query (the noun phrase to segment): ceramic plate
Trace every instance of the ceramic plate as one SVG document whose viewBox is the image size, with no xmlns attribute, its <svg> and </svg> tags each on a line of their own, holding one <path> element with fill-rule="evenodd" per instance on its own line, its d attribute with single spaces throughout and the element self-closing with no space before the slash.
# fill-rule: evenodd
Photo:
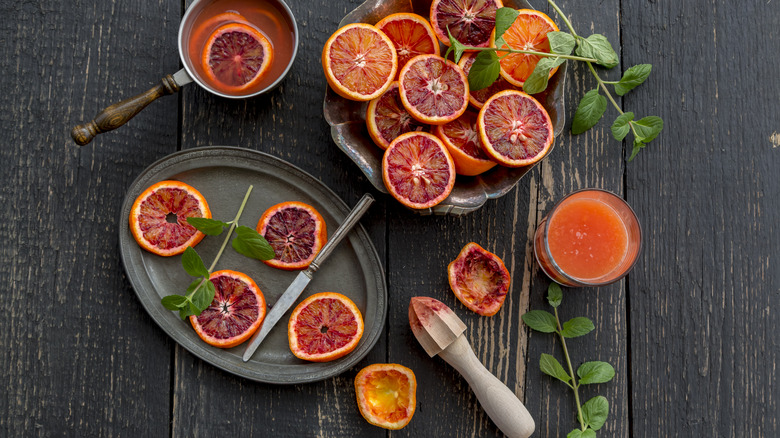
<svg viewBox="0 0 780 438">
<path fill-rule="evenodd" d="M 119 235 L 122 260 L 129 279 L 139 299 L 153 320 L 176 342 L 199 358 L 225 371 L 256 381 L 278 384 L 294 384 L 320 380 L 334 376 L 348 369 L 362 359 L 376 343 L 383 329 L 387 306 L 387 296 L 384 273 L 377 253 L 363 226 L 355 227 L 323 264 L 299 299 L 324 291 L 340 292 L 354 301 L 363 314 L 365 325 L 363 337 L 355 350 L 345 357 L 326 363 L 311 363 L 295 358 L 288 348 L 287 323 L 292 309 L 281 319 L 248 362 L 242 361 L 245 344 L 229 349 L 215 348 L 202 341 L 189 324 L 161 305 L 160 300 L 163 296 L 183 293 L 192 279 L 182 269 L 180 256 L 160 257 L 140 248 L 129 231 L 128 218 L 132 204 L 139 194 L 153 183 L 170 179 L 182 181 L 198 189 L 208 201 L 213 217 L 227 222 L 234 218 L 249 185 L 254 187 L 239 223 L 254 228 L 262 213 L 269 207 L 280 202 L 294 200 L 310 204 L 318 210 L 325 220 L 329 234 L 333 233 L 351 209 L 334 193 L 314 177 L 282 160 L 266 154 L 246 149 L 219 146 L 193 149 L 172 154 L 151 165 L 130 186 L 121 210 Z M 227 247 L 215 270 L 230 269 L 243 272 L 253 278 L 265 296 L 269 310 L 298 273 L 274 269 L 257 260 L 247 258 Z M 195 248 L 209 267 L 224 239 L 224 235 L 207 237 Z"/>
<path fill-rule="evenodd" d="M 355 162 L 375 188 L 384 193 L 388 193 L 382 180 L 381 163 L 383 151 L 372 142 L 367 130 L 365 120 L 367 103 L 351 101 L 341 97 L 326 86 L 326 90 L 323 108 L 325 117 L 331 128 L 332 137 L 340 149 Z M 497 166 L 485 173 L 475 177 L 458 176 L 453 190 L 449 197 L 433 208 L 413 211 L 422 214 L 440 214 L 461 215 L 477 210 L 489 199 L 501 197 L 510 191 L 525 174 L 535 166 L 538 162 L 531 166 L 516 168 Z M 428 19 L 431 0 L 368 0 L 342 18 L 339 26 L 357 22 L 375 24 L 382 18 L 392 13 L 403 12 L 414 12 Z M 545 91 L 533 96 L 540 101 L 550 115 L 556 137 L 562 132 L 565 123 L 564 110 L 564 92 L 567 63 L 563 63 L 551 79 Z M 526 0 L 503 0 L 504 6 L 520 9 L 525 8 L 532 8 Z M 447 48 L 443 46 L 442 56 Z"/>
</svg>

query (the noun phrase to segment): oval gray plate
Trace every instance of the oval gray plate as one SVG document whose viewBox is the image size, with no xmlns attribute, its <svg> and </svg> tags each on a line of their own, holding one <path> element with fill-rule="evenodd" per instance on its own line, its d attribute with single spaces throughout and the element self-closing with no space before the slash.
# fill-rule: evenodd
<svg viewBox="0 0 780 438">
<path fill-rule="evenodd" d="M 318 210 L 325 220 L 329 233 L 333 232 L 351 210 L 339 197 L 314 177 L 285 161 L 257 151 L 232 147 L 216 146 L 188 150 L 172 154 L 156 162 L 142 172 L 129 188 L 121 210 L 119 233 L 121 257 L 130 282 L 142 304 L 154 321 L 176 342 L 199 358 L 230 373 L 256 381 L 278 384 L 292 384 L 316 381 L 334 376 L 348 369 L 362 359 L 376 343 L 384 327 L 387 304 L 385 277 L 378 255 L 364 228 L 359 226 L 352 230 L 317 272 L 299 300 L 318 292 L 331 291 L 342 293 L 354 301 L 362 313 L 365 321 L 364 333 L 356 349 L 345 357 L 327 363 L 311 363 L 295 358 L 288 348 L 287 323 L 291 308 L 260 346 L 251 360 L 245 363 L 242 359 L 245 343 L 230 349 L 215 348 L 202 341 L 189 324 L 161 305 L 160 298 L 172 294 L 182 294 L 192 280 L 182 268 L 180 256 L 161 257 L 140 249 L 129 229 L 128 219 L 133 202 L 147 187 L 162 180 L 180 180 L 198 189 L 208 201 L 214 218 L 228 222 L 234 218 L 249 185 L 255 186 L 238 224 L 255 228 L 262 213 L 269 207 L 280 202 L 294 200 L 310 204 Z M 228 246 L 215 269 L 237 270 L 251 276 L 263 292 L 269 307 L 278 299 L 298 273 L 279 270 L 238 254 Z M 224 238 L 224 234 L 219 236 L 207 236 L 196 248 L 207 266 L 211 264 Z"/>
<path fill-rule="evenodd" d="M 383 193 L 388 193 L 382 179 L 381 162 L 384 151 L 375 145 L 368 133 L 365 120 L 367 102 L 351 101 L 340 96 L 326 86 L 323 108 L 325 119 L 331 127 L 331 135 L 338 147 L 355 162 L 375 188 Z M 458 176 L 454 187 L 449 197 L 433 208 L 413 211 L 423 215 L 438 214 L 463 215 L 479 209 L 489 199 L 501 197 L 510 191 L 525 174 L 541 161 L 533 165 L 519 168 L 510 168 L 498 166 L 476 177 Z M 431 0 L 367 0 L 345 16 L 338 26 L 359 22 L 375 24 L 382 18 L 392 13 L 403 12 L 413 12 L 428 18 Z M 554 135 L 558 136 L 563 130 L 565 122 L 564 94 L 567 63 L 563 63 L 550 80 L 546 90 L 534 96 L 546 109 L 553 123 Z M 504 0 L 503 4 L 508 7 L 533 9 L 526 0 Z M 442 56 L 447 48 L 443 46 Z"/>
</svg>

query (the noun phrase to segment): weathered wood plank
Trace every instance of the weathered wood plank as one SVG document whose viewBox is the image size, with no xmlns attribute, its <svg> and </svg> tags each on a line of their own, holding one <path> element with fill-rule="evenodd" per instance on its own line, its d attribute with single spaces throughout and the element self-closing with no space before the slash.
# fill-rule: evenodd
<svg viewBox="0 0 780 438">
<path fill-rule="evenodd" d="M 350 205 L 354 205 L 365 191 L 376 193 L 357 167 L 334 144 L 321 110 L 326 84 L 319 61 L 321 48 L 342 17 L 361 2 L 341 2 L 335 7 L 314 7 L 306 1 L 289 1 L 289 5 L 296 17 L 301 35 L 297 59 L 285 81 L 270 94 L 243 101 L 236 101 L 218 98 L 195 86 L 188 88 L 183 95 L 184 110 L 181 141 L 184 148 L 208 145 L 234 145 L 266 152 L 292 163 L 320 179 Z M 291 437 L 306 436 L 332 437 L 355 436 L 385 436 L 385 431 L 370 425 L 360 416 L 355 399 L 353 380 L 358 370 L 369 364 L 386 361 L 386 340 L 383 336 L 370 354 L 354 368 L 337 377 L 306 385 L 278 386 L 255 383 L 224 373 L 177 347 L 175 359 L 174 412 L 173 436 L 191 436 L 193 432 L 207 436 L 224 435 L 229 432 L 245 435 Z M 380 202 L 373 205 L 361 222 L 368 231 L 381 259 L 385 260 L 386 225 L 384 206 Z M 256 196 L 262 195 L 262 187 L 256 187 Z"/>
<path fill-rule="evenodd" d="M 597 187 L 623 195 L 623 145 L 611 137 L 609 126 L 618 113 L 611 105 L 607 109 L 604 119 L 590 131 L 574 137 L 569 132 L 572 118 L 581 96 L 598 85 L 585 64 L 570 61 L 567 84 L 567 128 L 556 140 L 556 147 L 540 166 L 541 175 L 536 194 L 536 217 L 529 221 L 529 228 L 534 227 L 564 195 L 581 188 Z M 628 388 L 630 376 L 628 365 L 626 311 L 626 293 L 623 281 L 606 287 L 577 289 L 564 288 L 564 299 L 559 311 L 562 322 L 577 316 L 586 316 L 594 322 L 595 329 L 590 335 L 566 341 L 575 371 L 582 362 L 596 360 L 608 361 L 616 369 L 616 378 L 611 382 L 595 386 L 584 386 L 579 390 L 582 403 L 597 395 L 605 396 L 610 404 L 609 419 L 599 433 L 608 436 L 628 436 L 629 425 Z M 539 368 L 539 358 L 542 353 L 552 354 L 564 365 L 564 357 L 559 340 L 551 334 L 530 332 L 527 357 L 526 399 L 529 410 L 537 421 L 538 436 L 564 436 L 579 426 L 573 392 L 562 383 L 542 373 Z M 556 2 L 571 21 L 578 34 L 585 36 L 595 33 L 606 35 L 620 55 L 620 28 L 619 1 L 611 0 L 595 5 L 591 2 L 561 1 Z M 534 274 L 532 278 L 530 308 L 552 311 L 546 300 L 547 288 L 550 282 L 534 261 Z M 620 67 L 616 67 L 613 72 L 597 68 L 603 79 L 619 79 Z M 551 8 L 543 8 L 559 25 L 562 31 L 570 31 Z"/>
<path fill-rule="evenodd" d="M 665 119 L 665 132 L 629 166 L 627 195 L 643 221 L 645 244 L 641 266 L 629 278 L 631 317 L 631 347 L 634 436 L 720 436 L 757 437 L 779 436 L 780 390 L 776 377 L 780 348 L 775 334 L 780 328 L 776 314 L 780 304 L 780 272 L 777 261 L 780 256 L 780 197 L 779 186 L 780 152 L 776 140 L 780 127 L 780 85 L 775 74 L 780 38 L 777 31 L 780 21 L 777 5 L 765 2 L 730 3 L 685 1 L 672 3 L 623 2 L 623 22 L 626 65 L 642 62 L 654 64 L 649 83 L 625 96 L 626 105 L 647 115 L 656 114 Z"/>
<path fill-rule="evenodd" d="M 6 315 L 0 319 L 1 377 L 5 389 L 0 400 L 0 436 L 101 435 L 155 436 L 168 433 L 171 343 L 146 315 L 124 277 L 117 247 L 119 212 L 126 188 L 143 168 L 156 159 L 176 149 L 178 101 L 169 99 L 150 107 L 127 126 L 80 149 L 70 139 L 70 127 L 88 119 L 105 106 L 143 90 L 177 67 L 175 38 L 180 6 L 169 2 L 114 1 L 96 2 L 16 2 L 0 1 L 0 50 L 4 59 L 0 124 L 6 136 L 0 154 L 4 169 L 0 173 L 0 197 L 4 206 L 0 215 L 0 275 L 7 287 L 2 297 Z"/>
</svg>

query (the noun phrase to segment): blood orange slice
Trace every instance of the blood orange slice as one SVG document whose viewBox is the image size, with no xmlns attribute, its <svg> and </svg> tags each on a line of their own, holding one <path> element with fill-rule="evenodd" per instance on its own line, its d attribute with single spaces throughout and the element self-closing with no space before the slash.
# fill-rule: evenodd
<svg viewBox="0 0 780 438">
<path fill-rule="evenodd" d="M 420 123 L 409 114 L 404 107 L 400 98 L 398 83 L 394 81 L 389 88 L 379 97 L 369 102 L 366 116 L 367 128 L 372 139 L 381 149 L 386 149 L 392 141 L 400 135 L 407 132 L 424 130 L 428 129 L 427 125 Z"/>
<path fill-rule="evenodd" d="M 277 204 L 266 210 L 258 221 L 257 230 L 269 243 L 274 250 L 275 255 L 274 259 L 262 261 L 267 265 L 286 270 L 306 269 L 327 240 L 327 231 L 325 222 L 321 215 L 311 206 L 304 203 L 291 201 Z"/>
<path fill-rule="evenodd" d="M 503 38 L 509 47 L 519 50 L 529 50 L 550 53 L 550 47 L 546 33 L 559 30 L 556 24 L 545 14 L 539 11 L 527 9 L 521 9 L 518 16 L 508 30 L 503 34 Z M 507 81 L 516 86 L 521 87 L 525 81 L 532 73 L 541 57 L 536 55 L 502 52 L 496 52 L 500 59 L 500 73 Z M 550 77 L 558 70 L 557 66 L 550 71 Z"/>
<path fill-rule="evenodd" d="M 294 309 L 288 324 L 288 337 L 290 349 L 295 356 L 304 360 L 316 362 L 325 362 L 334 360 L 344 356 L 355 349 L 363 333 L 364 325 L 361 313 L 355 304 L 348 298 L 342 294 L 331 292 L 323 292 L 311 296 L 302 302 Z"/>
<path fill-rule="evenodd" d="M 510 275 L 502 260 L 496 255 L 485 250 L 478 244 L 471 242 L 466 245 L 455 260 L 448 265 L 448 277 L 451 288 L 458 299 L 471 310 L 483 316 L 491 316 L 497 313 L 504 303 L 510 284 Z"/>
<path fill-rule="evenodd" d="M 513 90 L 507 90 L 498 93 L 489 99 L 479 112 L 477 124 L 484 149 L 486 153 L 501 164 L 511 167 L 528 166 L 542 159 L 551 148 L 554 138 L 552 122 L 547 112 L 538 101 L 524 92 Z"/>
<path fill-rule="evenodd" d="M 440 55 L 440 50 L 439 43 L 430 25 L 426 19 L 416 14 L 410 13 L 396 13 L 388 16 L 379 21 L 376 25 L 377 28 L 387 35 L 395 47 L 398 59 L 398 69 L 402 68 L 409 60 L 416 56 L 423 54 L 431 54 Z"/>
<path fill-rule="evenodd" d="M 322 65 L 328 84 L 336 93 L 345 98 L 358 101 L 366 101 L 376 98 L 384 92 L 395 78 L 398 66 L 397 55 L 393 43 L 385 34 L 375 27 L 364 23 L 352 23 L 339 29 L 326 41 L 322 54 Z"/>
<path fill-rule="evenodd" d="M 500 0 L 434 0 L 430 9 L 430 20 L 435 33 L 439 40 L 449 47 L 448 30 L 457 41 L 467 46 L 480 47 L 488 47 L 492 39 L 492 33 L 495 27 L 496 10 L 504 6 Z"/>
<path fill-rule="evenodd" d="M 268 71 L 273 61 L 274 54 L 272 45 L 262 32 L 248 24 L 240 22 L 230 22 L 217 28 L 208 39 L 202 54 L 203 67 L 209 80 L 220 84 L 222 88 L 235 92 L 243 91 L 257 84 Z"/>
<path fill-rule="evenodd" d="M 442 202 L 450 193 L 454 185 L 456 176 L 454 163 L 444 144 L 434 135 L 422 132 L 410 132 L 400 136 L 393 141 L 385 152 L 382 163 L 382 174 L 385 185 L 392 196 L 408 207 L 416 209 L 430 208 Z"/>
<path fill-rule="evenodd" d="M 488 87 L 478 90 L 470 89 L 469 102 L 478 109 L 481 109 L 485 102 L 496 93 L 509 89 L 518 89 L 503 78 L 500 75 L 499 78 Z M 462 69 L 468 78 L 471 67 L 476 59 L 476 55 L 471 53 L 464 53 L 458 64 Z"/>
<path fill-rule="evenodd" d="M 182 182 L 169 180 L 157 183 L 148 188 L 135 199 L 129 218 L 130 230 L 138 244 L 147 251 L 163 256 L 171 256 L 183 253 L 188 246 L 194 246 L 203 239 L 204 234 L 185 222 L 188 217 L 196 217 L 211 218 L 211 213 L 205 198 L 194 188 Z"/>
<path fill-rule="evenodd" d="M 447 148 L 454 161 L 456 173 L 462 175 L 471 176 L 480 174 L 494 167 L 498 164 L 489 158 L 483 150 L 477 127 L 477 113 L 467 110 L 462 116 L 455 120 L 446 124 L 435 126 L 434 132 L 442 141 Z"/>
<path fill-rule="evenodd" d="M 464 113 L 468 105 L 469 88 L 467 79 L 461 68 L 437 55 L 419 55 L 408 62 L 401 70 L 399 77 L 399 89 L 402 102 L 407 111 L 420 122 L 431 124 L 444 124 L 457 118 Z"/>
<path fill-rule="evenodd" d="M 248 339 L 259 327 L 262 323 L 266 313 L 266 305 L 264 296 L 254 281 L 244 273 L 228 270 L 223 270 L 212 273 L 209 279 L 214 285 L 216 292 L 212 303 L 199 315 L 190 315 L 190 321 L 197 334 L 208 344 L 220 348 L 229 348 L 240 344 Z"/>
<path fill-rule="evenodd" d="M 372 364 L 359 371 L 354 382 L 358 406 L 361 414 L 370 424 L 388 429 L 395 430 L 403 428 L 412 420 L 416 407 L 416 378 L 412 370 L 399 364 Z"/>
</svg>

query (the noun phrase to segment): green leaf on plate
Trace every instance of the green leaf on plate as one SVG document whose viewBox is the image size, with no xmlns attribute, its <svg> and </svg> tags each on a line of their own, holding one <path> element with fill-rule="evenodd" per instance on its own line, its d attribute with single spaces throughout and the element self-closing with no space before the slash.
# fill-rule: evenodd
<svg viewBox="0 0 780 438">
<path fill-rule="evenodd" d="M 275 254 L 273 249 L 264 237 L 259 234 L 256 230 L 245 226 L 238 226 L 235 230 L 237 236 L 232 242 L 232 247 L 239 253 L 248 257 L 263 260 L 269 260 L 274 258 Z"/>
</svg>

